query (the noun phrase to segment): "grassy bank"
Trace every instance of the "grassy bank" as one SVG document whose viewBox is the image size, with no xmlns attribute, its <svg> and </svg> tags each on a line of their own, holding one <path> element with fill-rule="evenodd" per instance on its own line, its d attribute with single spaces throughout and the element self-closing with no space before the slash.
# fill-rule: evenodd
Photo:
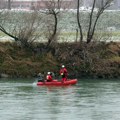
<svg viewBox="0 0 120 120">
<path fill-rule="evenodd" d="M 46 72 L 51 71 L 55 72 L 58 77 L 58 75 L 61 64 L 65 64 L 68 69 L 69 73 L 69 76 L 78 77 L 88 77 L 109 78 L 113 78 L 120 77 L 120 43 L 112 43 L 114 42 L 109 43 L 105 43 L 103 42 L 99 43 L 95 42 L 88 45 L 84 44 L 82 46 L 77 43 L 60 43 L 55 46 L 50 48 L 46 50 L 44 44 L 37 44 L 37 48 L 35 45 L 34 47 L 36 50 L 36 52 L 33 52 L 30 50 L 22 48 L 15 43 L 11 43 L 8 42 L 4 43 L 0 43 L 0 73 L 9 75 L 11 77 L 32 77 L 36 76 L 39 72 L 46 74 Z"/>
</svg>

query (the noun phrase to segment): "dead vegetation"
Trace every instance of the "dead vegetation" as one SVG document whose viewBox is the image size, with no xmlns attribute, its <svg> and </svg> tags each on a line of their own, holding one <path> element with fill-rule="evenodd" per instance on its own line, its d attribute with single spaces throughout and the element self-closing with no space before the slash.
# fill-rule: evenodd
<svg viewBox="0 0 120 120">
<path fill-rule="evenodd" d="M 52 71 L 56 73 L 58 73 L 61 64 L 65 64 L 68 69 L 69 73 L 69 75 L 80 77 L 84 76 L 85 77 L 96 77 L 105 78 L 105 77 L 109 78 L 116 77 L 120 77 L 120 43 L 116 43 L 110 42 L 112 43 L 108 43 L 100 42 L 102 43 L 93 42 L 88 45 L 88 44 L 84 43 L 80 45 L 76 43 L 61 43 L 57 44 L 54 48 L 50 48 L 46 50 L 44 46 L 40 44 L 37 45 L 37 47 L 40 50 L 35 53 L 26 49 L 24 49 L 20 47 L 15 43 L 0 43 L 0 71 L 1 75 L 2 73 L 10 75 L 12 77 L 32 77 L 36 75 L 40 72 L 45 73 L 48 71 Z"/>
</svg>

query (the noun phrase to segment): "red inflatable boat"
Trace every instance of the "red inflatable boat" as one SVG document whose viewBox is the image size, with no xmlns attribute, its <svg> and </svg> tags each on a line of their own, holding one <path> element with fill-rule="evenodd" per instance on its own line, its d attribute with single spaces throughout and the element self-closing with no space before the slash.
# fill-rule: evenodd
<svg viewBox="0 0 120 120">
<path fill-rule="evenodd" d="M 58 81 L 59 80 L 54 80 L 51 82 L 38 82 L 37 85 L 40 86 L 66 86 L 73 85 L 77 83 L 77 79 L 70 79 L 64 82 Z"/>
</svg>

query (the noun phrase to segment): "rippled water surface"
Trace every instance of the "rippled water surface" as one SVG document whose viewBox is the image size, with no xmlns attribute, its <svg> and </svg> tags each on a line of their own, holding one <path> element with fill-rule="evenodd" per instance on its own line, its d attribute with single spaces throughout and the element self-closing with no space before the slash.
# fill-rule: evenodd
<svg viewBox="0 0 120 120">
<path fill-rule="evenodd" d="M 33 84 L 34 80 L 35 79 L 29 80 L 25 80 L 19 79 L 15 80 L 11 79 L 7 80 L 8 79 L 0 79 L 0 120 L 64 120 L 116 120 L 120 120 L 120 81 L 118 80 L 91 80 L 93 79 L 85 80 L 79 80 L 78 84 L 74 86 L 64 87 L 53 87 L 49 88 L 45 87 L 38 87 Z"/>
</svg>

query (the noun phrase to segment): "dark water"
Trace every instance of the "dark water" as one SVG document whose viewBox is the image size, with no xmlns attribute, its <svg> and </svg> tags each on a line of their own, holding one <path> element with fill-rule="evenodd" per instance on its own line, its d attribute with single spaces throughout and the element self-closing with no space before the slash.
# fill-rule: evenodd
<svg viewBox="0 0 120 120">
<path fill-rule="evenodd" d="M 0 120 L 64 120 L 116 120 L 120 120 L 120 81 L 118 80 L 91 80 L 93 79 L 85 80 L 79 80 L 78 84 L 74 86 L 66 87 L 46 88 L 48 87 L 38 87 L 33 84 L 34 80 L 35 79 L 29 80 L 19 80 L 21 79 L 14 80 L 0 79 Z"/>
</svg>

